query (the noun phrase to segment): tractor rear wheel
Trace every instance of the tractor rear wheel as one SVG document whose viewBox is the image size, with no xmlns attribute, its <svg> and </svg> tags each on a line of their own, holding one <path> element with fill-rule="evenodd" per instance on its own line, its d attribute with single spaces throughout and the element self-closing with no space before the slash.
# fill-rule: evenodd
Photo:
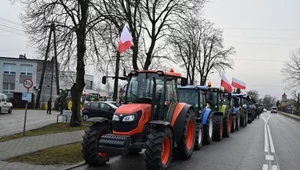
<svg viewBox="0 0 300 170">
<path fill-rule="evenodd" d="M 167 169 L 170 163 L 172 158 L 173 144 L 173 135 L 171 129 L 168 127 L 159 127 L 159 128 L 155 130 L 149 134 L 146 143 L 145 160 L 147 169 L 150 170 L 163 170 Z"/>
<path fill-rule="evenodd" d="M 237 132 L 240 128 L 241 127 L 240 122 L 241 121 L 240 114 L 237 114 L 236 117 L 236 130 Z"/>
<path fill-rule="evenodd" d="M 225 117 L 223 124 L 224 125 L 223 128 L 223 136 L 225 137 L 229 137 L 231 132 L 232 122 L 232 115 L 230 114 L 229 113 L 227 117 Z"/>
<path fill-rule="evenodd" d="M 90 165 L 105 165 L 109 160 L 109 155 L 105 153 L 102 153 L 98 152 L 98 145 L 99 141 L 103 135 L 111 132 L 110 126 L 109 123 L 96 123 L 92 125 L 85 131 L 85 135 L 83 137 L 82 147 L 83 159 L 84 157 L 86 163 Z"/>
<path fill-rule="evenodd" d="M 213 133 L 213 140 L 217 141 L 221 141 L 223 136 L 223 117 L 221 116 L 213 116 L 213 126 L 214 124 Z"/>
<path fill-rule="evenodd" d="M 245 121 L 246 117 L 245 113 L 242 113 L 240 117 L 240 123 L 241 127 L 245 128 L 243 127 L 247 126 L 245 124 L 246 119 Z"/>
<path fill-rule="evenodd" d="M 178 145 L 175 150 L 174 156 L 179 159 L 189 159 L 192 155 L 194 150 L 195 138 L 196 135 L 195 134 L 196 125 L 194 112 L 191 110 L 189 110 L 186 115 L 183 132 L 182 134 L 180 143 Z"/>
<path fill-rule="evenodd" d="M 204 134 L 204 144 L 210 144 L 212 140 L 213 132 L 213 121 L 211 115 L 209 115 L 208 119 L 205 125 L 204 126 L 204 130 L 203 128 Z"/>
<path fill-rule="evenodd" d="M 196 131 L 195 144 L 194 149 L 196 150 L 200 150 L 202 146 L 203 140 L 203 128 L 201 123 L 199 123 L 201 122 L 197 123 L 196 127 Z"/>
<path fill-rule="evenodd" d="M 231 127 L 231 131 L 233 134 L 236 130 L 236 126 L 238 125 L 236 125 L 237 123 L 236 119 L 236 115 L 232 115 L 232 122 Z"/>
</svg>

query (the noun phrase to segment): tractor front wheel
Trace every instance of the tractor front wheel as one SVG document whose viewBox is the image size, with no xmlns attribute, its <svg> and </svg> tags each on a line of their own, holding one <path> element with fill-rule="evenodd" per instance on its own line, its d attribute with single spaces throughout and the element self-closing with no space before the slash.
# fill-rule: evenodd
<svg viewBox="0 0 300 170">
<path fill-rule="evenodd" d="M 159 127 L 159 128 L 155 130 L 149 134 L 146 143 L 145 160 L 147 169 L 150 170 L 163 170 L 167 169 L 170 163 L 172 158 L 173 144 L 173 135 L 171 129 L 168 127 Z"/>
<path fill-rule="evenodd" d="M 209 115 L 208 119 L 205 125 L 204 126 L 204 144 L 210 144 L 212 140 L 213 132 L 213 122 L 212 117 L 213 116 Z"/>
<path fill-rule="evenodd" d="M 236 130 L 236 126 L 238 125 L 236 125 L 237 123 L 236 119 L 236 115 L 232 115 L 232 122 L 231 127 L 231 131 L 233 134 Z"/>
<path fill-rule="evenodd" d="M 232 115 L 230 114 L 226 117 L 225 118 L 223 124 L 224 122 L 223 126 L 224 124 L 223 129 L 224 127 L 223 132 L 223 136 L 225 137 L 229 137 L 231 132 L 232 122 Z"/>
<path fill-rule="evenodd" d="M 213 140 L 217 141 L 221 141 L 223 136 L 223 116 L 213 116 L 213 126 L 214 124 L 213 133 Z"/>
<path fill-rule="evenodd" d="M 197 123 L 196 127 L 196 131 L 195 144 L 194 149 L 196 150 L 200 150 L 202 146 L 203 140 L 203 128 L 201 123 Z"/>
<path fill-rule="evenodd" d="M 84 158 L 86 163 L 90 165 L 105 165 L 109 160 L 109 155 L 105 153 L 100 153 L 98 150 L 98 145 L 99 141 L 103 135 L 111 132 L 110 126 L 109 123 L 95 123 L 89 127 L 85 132 L 85 134 L 83 137 L 82 147 L 83 157 Z"/>
</svg>

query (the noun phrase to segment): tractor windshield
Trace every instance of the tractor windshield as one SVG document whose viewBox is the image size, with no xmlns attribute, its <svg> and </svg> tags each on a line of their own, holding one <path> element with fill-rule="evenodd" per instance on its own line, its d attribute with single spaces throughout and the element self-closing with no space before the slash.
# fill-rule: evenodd
<svg viewBox="0 0 300 170">
<path fill-rule="evenodd" d="M 209 92 L 211 93 L 207 93 L 206 98 L 207 103 L 212 107 L 210 108 L 217 106 L 218 106 L 218 93 L 216 92 Z"/>
<path fill-rule="evenodd" d="M 148 103 L 151 99 L 152 101 L 152 96 L 153 84 L 154 84 L 153 80 L 154 76 L 156 80 L 156 91 L 158 91 L 163 90 L 164 78 L 164 76 L 158 76 L 158 74 L 156 73 L 147 72 L 145 73 L 139 73 L 135 75 L 131 75 L 133 76 L 130 78 L 126 92 L 126 102 L 129 103 L 135 103 L 139 101 L 137 100 L 144 99 L 148 99 L 148 102 L 145 103 Z"/>
<path fill-rule="evenodd" d="M 193 89 L 178 89 L 178 97 L 180 102 L 184 102 L 189 104 L 195 107 L 198 107 L 198 91 L 197 91 Z M 204 101 L 200 102 L 201 103 Z"/>
</svg>

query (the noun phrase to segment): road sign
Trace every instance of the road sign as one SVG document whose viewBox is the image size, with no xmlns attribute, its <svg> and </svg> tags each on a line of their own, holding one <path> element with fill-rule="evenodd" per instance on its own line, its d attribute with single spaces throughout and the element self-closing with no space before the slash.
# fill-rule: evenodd
<svg viewBox="0 0 300 170">
<path fill-rule="evenodd" d="M 33 82 L 30 78 L 26 78 L 23 82 L 23 86 L 28 89 L 29 89 L 33 86 Z"/>
<path fill-rule="evenodd" d="M 26 101 L 30 103 L 32 99 L 32 94 L 30 93 L 24 93 L 23 91 L 22 96 L 22 100 L 25 101 Z"/>
</svg>

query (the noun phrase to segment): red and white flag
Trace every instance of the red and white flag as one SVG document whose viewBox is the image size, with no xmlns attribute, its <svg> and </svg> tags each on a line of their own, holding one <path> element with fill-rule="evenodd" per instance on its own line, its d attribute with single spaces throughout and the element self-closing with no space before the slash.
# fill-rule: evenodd
<svg viewBox="0 0 300 170">
<path fill-rule="evenodd" d="M 246 84 L 243 82 L 235 78 L 232 78 L 232 86 L 236 88 L 242 89 L 246 89 Z"/>
<path fill-rule="evenodd" d="M 120 54 L 128 49 L 132 46 L 132 37 L 129 31 L 126 26 L 125 24 L 121 34 L 119 43 L 118 44 L 118 50 Z"/>
<path fill-rule="evenodd" d="M 224 90 L 225 88 L 228 93 L 232 93 L 232 86 L 230 84 L 230 82 L 229 82 L 223 72 L 221 80 L 221 86 L 224 87 Z"/>
</svg>

